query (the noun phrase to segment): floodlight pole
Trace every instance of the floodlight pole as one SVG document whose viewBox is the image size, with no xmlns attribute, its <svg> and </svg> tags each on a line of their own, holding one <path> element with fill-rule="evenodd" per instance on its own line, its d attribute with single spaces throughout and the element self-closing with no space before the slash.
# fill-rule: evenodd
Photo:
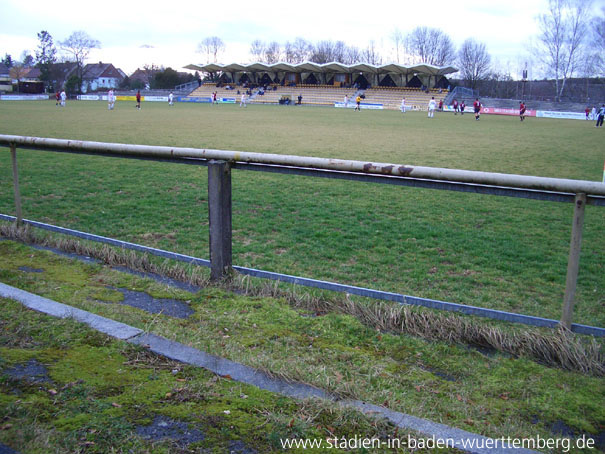
<svg viewBox="0 0 605 454">
<path fill-rule="evenodd" d="M 208 196 L 209 218 L 209 244 L 211 276 L 211 280 L 220 280 L 228 276 L 232 269 L 232 205 L 231 182 L 231 166 L 229 162 L 220 160 L 210 160 L 208 164 Z"/>
<path fill-rule="evenodd" d="M 23 218 L 22 216 L 21 201 L 19 185 L 18 172 L 16 150 L 16 145 L 11 142 L 10 147 L 12 166 L 13 175 L 14 193 L 15 205 L 16 211 L 17 225 L 21 225 Z"/>
<path fill-rule="evenodd" d="M 571 329 L 574 302 L 579 268 L 579 264 L 585 208 L 586 204 L 586 194 L 582 193 L 578 193 L 575 197 L 574 210 L 574 214 L 567 272 L 566 286 L 562 314 L 561 324 L 568 329 Z"/>
</svg>

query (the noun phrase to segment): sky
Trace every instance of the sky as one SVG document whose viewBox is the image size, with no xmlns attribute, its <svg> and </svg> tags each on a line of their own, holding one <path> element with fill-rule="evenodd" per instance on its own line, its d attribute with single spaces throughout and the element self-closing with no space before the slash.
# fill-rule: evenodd
<svg viewBox="0 0 605 454">
<path fill-rule="evenodd" d="M 49 31 L 60 53 L 59 43 L 75 31 L 83 31 L 101 43 L 101 48 L 90 51 L 87 63 L 102 62 L 111 63 L 128 74 L 145 65 L 165 66 L 181 72 L 186 65 L 207 63 L 206 56 L 197 52 L 198 45 L 205 37 L 218 36 L 225 44 L 225 50 L 218 58 L 219 63 L 251 63 L 250 44 L 257 39 L 266 42 L 276 41 L 282 44 L 300 37 L 312 42 L 323 40 L 342 40 L 348 45 L 366 48 L 371 40 L 383 55 L 384 63 L 395 61 L 394 45 L 390 37 L 397 28 L 404 34 L 419 26 L 438 28 L 449 35 L 457 48 L 466 39 L 471 37 L 485 44 L 492 58 L 502 70 L 508 70 L 514 78 L 527 61 L 531 75 L 532 65 L 528 47 L 531 37 L 537 34 L 536 17 L 545 11 L 547 0 L 442 0 L 421 1 L 390 0 L 373 3 L 366 2 L 362 9 L 359 4 L 311 0 L 292 2 L 292 6 L 250 6 L 255 2 L 232 0 L 225 3 L 181 0 L 174 3 L 137 0 L 122 1 L 108 0 L 98 4 L 82 2 L 78 0 L 56 0 L 52 2 L 36 0 L 0 0 L 0 58 L 8 53 L 17 61 L 25 50 L 34 55 L 39 43 L 37 35 L 41 30 Z M 595 0 L 598 7 L 605 6 L 605 0 Z"/>
</svg>

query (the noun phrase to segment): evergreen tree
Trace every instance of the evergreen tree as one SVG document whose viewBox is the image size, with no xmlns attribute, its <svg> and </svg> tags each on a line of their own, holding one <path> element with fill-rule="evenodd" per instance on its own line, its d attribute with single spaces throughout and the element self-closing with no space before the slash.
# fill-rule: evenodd
<svg viewBox="0 0 605 454">
<path fill-rule="evenodd" d="M 36 53 L 36 65 L 39 69 L 41 74 L 40 79 L 44 82 L 47 87 L 51 82 L 51 69 L 53 64 L 56 63 L 56 49 L 54 45 L 52 36 L 47 31 L 43 30 L 37 34 L 39 40 L 39 44 Z"/>
</svg>

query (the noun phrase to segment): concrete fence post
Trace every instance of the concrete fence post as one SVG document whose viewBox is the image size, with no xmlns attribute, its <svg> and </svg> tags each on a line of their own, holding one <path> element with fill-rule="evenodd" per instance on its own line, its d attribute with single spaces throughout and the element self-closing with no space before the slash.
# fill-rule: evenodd
<svg viewBox="0 0 605 454">
<path fill-rule="evenodd" d="M 232 205 L 231 182 L 231 170 L 229 162 L 212 160 L 208 164 L 208 194 L 209 216 L 209 242 L 211 269 L 211 280 L 219 280 L 227 276 L 232 268 Z"/>
<path fill-rule="evenodd" d="M 18 173 L 17 160 L 16 151 L 16 146 L 14 143 L 10 143 L 10 148 L 13 174 L 14 194 L 16 214 L 17 221 L 17 225 L 21 225 L 23 218 L 22 216 L 21 201 L 19 184 Z"/>
<path fill-rule="evenodd" d="M 562 313 L 561 324 L 570 330 L 573 316 L 573 309 L 577 284 L 577 280 L 579 269 L 579 264 L 585 208 L 586 204 L 586 194 L 582 193 L 578 193 L 575 197 L 574 210 L 574 216 L 573 221 L 567 272 L 565 293 Z"/>
</svg>

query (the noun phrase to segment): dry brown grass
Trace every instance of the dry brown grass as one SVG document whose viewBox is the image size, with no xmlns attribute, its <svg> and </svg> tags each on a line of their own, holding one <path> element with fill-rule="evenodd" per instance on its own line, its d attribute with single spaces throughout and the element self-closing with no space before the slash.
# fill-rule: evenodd
<svg viewBox="0 0 605 454">
<path fill-rule="evenodd" d="M 162 275 L 200 287 L 216 285 L 250 295 L 283 298 L 295 307 L 311 311 L 318 314 L 337 312 L 353 316 L 369 326 L 383 332 L 408 334 L 430 340 L 437 340 L 491 349 L 517 356 L 524 356 L 550 366 L 597 376 L 605 376 L 605 359 L 599 343 L 592 339 L 576 335 L 562 327 L 554 330 L 495 326 L 489 323 L 482 323 L 471 317 L 441 313 L 425 309 L 385 302 L 366 302 L 353 300 L 349 296 L 315 297 L 305 292 L 280 288 L 278 283 L 265 281 L 259 286 L 248 277 L 235 274 L 231 278 L 216 284 L 209 281 L 207 270 L 200 267 L 191 267 L 171 263 L 167 260 L 157 265 L 148 255 L 114 248 L 106 245 L 100 246 L 87 244 L 77 240 L 40 234 L 26 225 L 19 227 L 14 223 L 0 223 L 0 236 L 27 243 L 56 248 L 68 252 L 95 258 L 111 266 L 123 266 L 134 270 Z"/>
</svg>

